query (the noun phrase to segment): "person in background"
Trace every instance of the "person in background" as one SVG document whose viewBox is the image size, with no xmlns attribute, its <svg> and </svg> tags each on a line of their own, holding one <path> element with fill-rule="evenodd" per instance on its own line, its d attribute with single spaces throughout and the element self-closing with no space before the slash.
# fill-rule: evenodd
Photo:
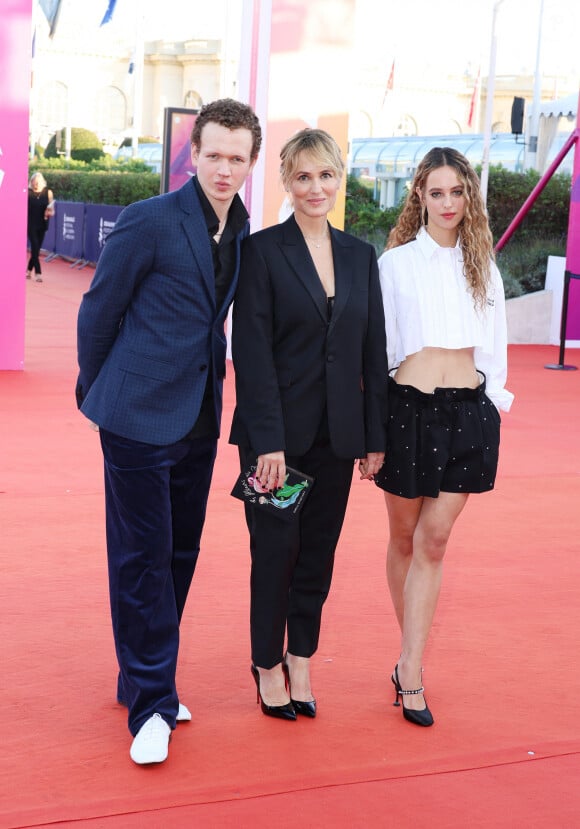
<svg viewBox="0 0 580 829">
<path fill-rule="evenodd" d="M 507 372 L 507 333 L 503 284 L 493 258 L 492 238 L 477 176 L 465 157 L 451 148 L 433 148 L 419 164 L 405 204 L 378 263 L 385 313 L 389 367 L 389 413 L 385 462 L 374 482 L 385 492 L 390 534 L 387 557 L 387 579 L 402 637 L 401 652 L 392 676 L 396 706 L 402 698 L 404 718 L 417 725 L 431 726 L 434 720 L 425 700 L 422 678 L 423 659 L 440 591 L 444 556 L 452 529 L 471 494 L 492 490 L 495 482 L 500 434 L 500 409 L 508 411 L 514 397 L 505 387 Z"/>
<path fill-rule="evenodd" d="M 385 443 L 385 410 L 387 371 L 382 303 L 374 247 L 330 226 L 327 215 L 334 207 L 345 167 L 338 146 L 327 131 L 306 128 L 289 139 L 281 150 L 281 177 L 294 211 L 286 221 L 253 234 L 244 242 L 239 284 L 234 303 L 232 345 L 237 400 L 229 442 L 238 444 L 242 470 L 257 464 L 256 475 L 261 485 L 269 490 L 284 485 L 287 465 L 314 477 L 314 485 L 297 518 L 291 523 L 246 505 L 251 555 L 251 670 L 263 714 L 293 721 L 298 714 L 313 718 L 317 711 L 310 680 L 310 660 L 318 647 L 322 609 L 330 589 L 335 553 L 344 518 L 356 457 L 362 478 L 371 478 L 383 462 Z"/>
<path fill-rule="evenodd" d="M 136 764 L 157 763 L 166 760 L 170 735 L 177 721 L 192 719 L 189 710 L 177 699 L 176 676 L 180 622 L 197 560 L 220 427 L 226 352 L 224 322 L 237 285 L 241 241 L 249 232 L 248 214 L 238 194 L 256 162 L 261 142 L 260 123 L 250 107 L 229 98 L 205 104 L 198 114 L 191 136 L 191 156 L 197 174 L 178 190 L 127 206 L 120 216 L 103 249 L 92 284 L 82 300 L 78 317 L 78 359 L 80 371 L 76 391 L 79 409 L 98 427 L 104 459 L 107 545 L 112 622 L 119 669 L 117 700 L 128 707 L 128 726 L 134 738 L 129 753 Z"/>
<path fill-rule="evenodd" d="M 33 268 L 35 273 L 36 282 L 42 282 L 41 268 L 39 256 L 46 231 L 47 231 L 50 217 L 54 216 L 54 198 L 53 193 L 48 187 L 44 176 L 38 172 L 34 172 L 30 178 L 28 192 L 27 234 L 30 246 L 30 256 L 27 267 L 26 278 L 31 279 Z"/>
</svg>

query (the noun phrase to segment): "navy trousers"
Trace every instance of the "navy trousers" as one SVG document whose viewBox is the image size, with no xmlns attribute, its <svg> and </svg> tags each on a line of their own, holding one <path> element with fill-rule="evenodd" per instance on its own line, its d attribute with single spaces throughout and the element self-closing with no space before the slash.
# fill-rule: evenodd
<svg viewBox="0 0 580 829">
<path fill-rule="evenodd" d="M 173 729 L 179 705 L 175 682 L 179 638 L 179 626 L 198 556 L 217 444 L 214 438 L 183 439 L 167 446 L 156 446 L 134 441 L 101 429 L 100 436 L 104 458 L 107 547 L 111 612 L 114 638 L 119 668 L 118 700 L 128 706 L 128 728 L 134 736 L 149 717 L 158 711 Z"/>
</svg>

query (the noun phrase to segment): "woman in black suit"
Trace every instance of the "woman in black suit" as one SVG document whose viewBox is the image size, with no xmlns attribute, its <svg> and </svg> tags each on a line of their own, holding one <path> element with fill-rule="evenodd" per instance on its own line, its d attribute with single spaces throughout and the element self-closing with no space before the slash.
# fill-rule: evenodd
<svg viewBox="0 0 580 829">
<path fill-rule="evenodd" d="M 316 481 L 298 518 L 290 524 L 252 507 L 246 507 L 251 553 L 251 629 L 252 669 L 263 713 L 293 721 L 297 713 L 314 718 L 317 707 L 311 690 L 309 662 L 318 645 L 322 608 L 330 588 L 335 550 L 343 523 L 356 457 L 362 478 L 373 479 L 384 459 L 387 371 L 383 310 L 375 252 L 372 246 L 330 226 L 326 216 L 334 206 L 345 166 L 335 140 L 323 130 L 306 128 L 291 138 L 281 150 L 281 177 L 294 211 L 285 222 L 253 234 L 244 243 L 238 289 L 234 304 L 232 345 L 238 398 L 229 441 L 239 446 L 242 469 L 257 463 L 256 476 L 262 486 L 272 489 L 283 484 L 287 465 L 313 476 Z"/>
</svg>

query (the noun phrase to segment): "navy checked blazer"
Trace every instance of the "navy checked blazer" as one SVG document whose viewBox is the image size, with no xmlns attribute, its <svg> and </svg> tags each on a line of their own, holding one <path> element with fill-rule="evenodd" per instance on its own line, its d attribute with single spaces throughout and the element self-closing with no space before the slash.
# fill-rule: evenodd
<svg viewBox="0 0 580 829">
<path fill-rule="evenodd" d="M 238 282 L 240 242 L 249 232 L 248 223 L 236 239 L 237 257 L 234 277 L 221 308 L 216 308 L 214 271 L 207 227 L 194 184 L 191 180 L 178 190 L 129 205 L 122 211 L 105 244 L 91 286 L 82 299 L 78 317 L 78 363 L 77 402 L 84 415 L 104 429 L 133 440 L 167 446 L 188 434 L 198 418 L 206 382 L 213 383 L 216 423 L 220 423 L 226 359 L 225 319 Z"/>
</svg>

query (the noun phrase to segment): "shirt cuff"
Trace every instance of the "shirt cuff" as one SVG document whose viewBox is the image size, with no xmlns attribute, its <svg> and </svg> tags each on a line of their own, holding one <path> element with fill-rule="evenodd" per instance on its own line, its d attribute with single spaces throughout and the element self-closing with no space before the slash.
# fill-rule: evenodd
<svg viewBox="0 0 580 829">
<path fill-rule="evenodd" d="M 514 394 L 505 389 L 492 390 L 486 389 L 487 395 L 494 404 L 498 410 L 509 412 L 514 398 Z"/>
</svg>

